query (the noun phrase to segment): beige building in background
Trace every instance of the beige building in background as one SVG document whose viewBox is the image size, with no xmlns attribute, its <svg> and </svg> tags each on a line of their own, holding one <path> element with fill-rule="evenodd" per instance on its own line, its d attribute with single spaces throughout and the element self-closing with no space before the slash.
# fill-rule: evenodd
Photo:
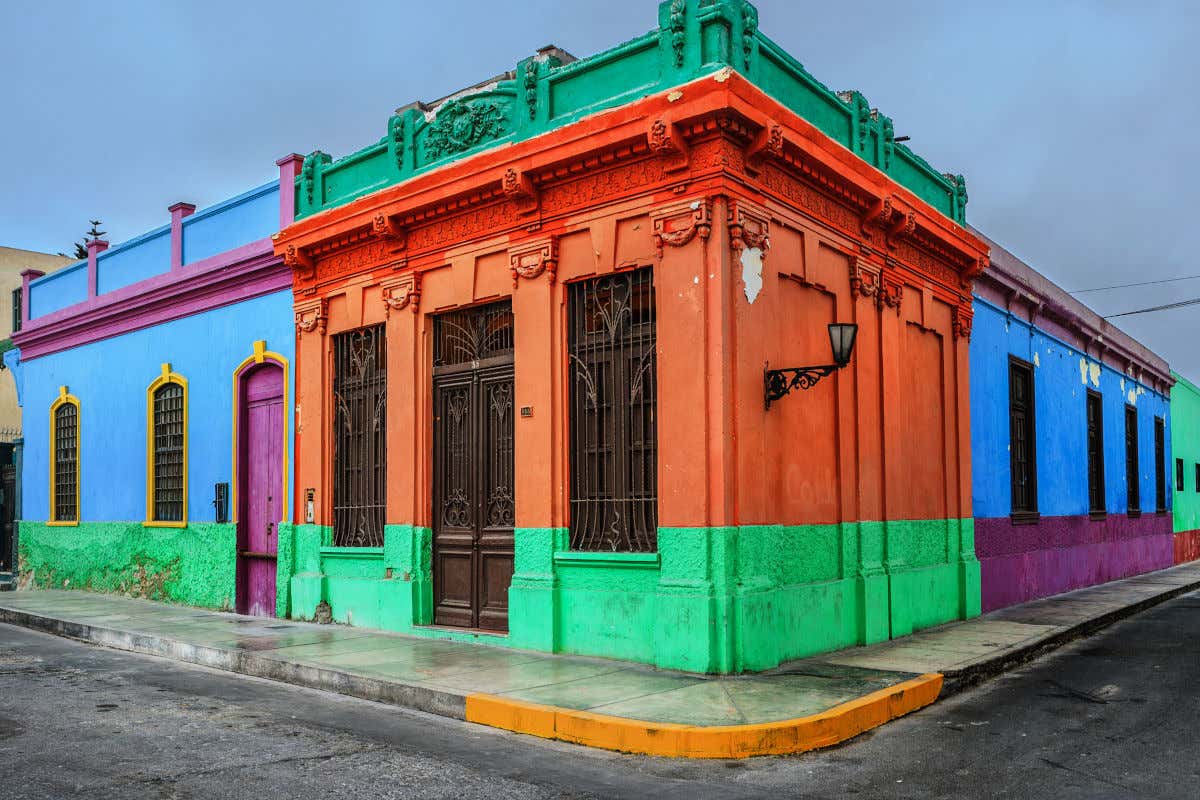
<svg viewBox="0 0 1200 800">
<path fill-rule="evenodd" d="M 75 262 L 71 258 L 58 255 L 0 246 L 0 339 L 5 343 L 4 350 L 8 347 L 13 331 L 12 292 L 21 288 L 22 283 L 21 272 L 27 269 L 35 269 L 48 273 Z M 21 425 L 21 410 L 18 405 L 14 377 L 6 368 L 0 372 L 0 442 L 10 442 L 20 437 Z"/>
</svg>

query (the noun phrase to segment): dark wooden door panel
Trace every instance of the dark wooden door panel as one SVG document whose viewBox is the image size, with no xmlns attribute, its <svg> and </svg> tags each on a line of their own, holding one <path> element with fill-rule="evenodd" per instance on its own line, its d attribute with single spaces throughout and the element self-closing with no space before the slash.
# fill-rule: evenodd
<svg viewBox="0 0 1200 800">
<path fill-rule="evenodd" d="M 514 478 L 512 326 L 511 306 L 507 302 L 451 313 L 435 321 L 434 386 L 434 499 L 435 623 L 503 631 L 508 629 L 507 596 L 513 572 Z"/>
</svg>

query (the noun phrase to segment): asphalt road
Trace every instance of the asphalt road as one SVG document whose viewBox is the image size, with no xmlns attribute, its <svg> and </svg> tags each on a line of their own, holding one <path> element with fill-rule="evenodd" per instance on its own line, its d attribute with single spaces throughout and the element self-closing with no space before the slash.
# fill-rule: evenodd
<svg viewBox="0 0 1200 800">
<path fill-rule="evenodd" d="M 624 756 L 526 737 L 366 702 L 87 645 L 0 624 L 0 798 L 290 798 L 529 798 L 652 797 L 656 800 L 753 797 L 872 798 L 1200 798 L 1200 592 L 1153 609 L 982 686 L 828 751 L 794 757 L 702 762 Z"/>
</svg>

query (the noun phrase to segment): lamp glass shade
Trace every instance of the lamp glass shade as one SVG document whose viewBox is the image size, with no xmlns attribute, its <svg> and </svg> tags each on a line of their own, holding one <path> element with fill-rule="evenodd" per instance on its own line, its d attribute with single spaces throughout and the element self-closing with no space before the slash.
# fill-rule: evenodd
<svg viewBox="0 0 1200 800">
<path fill-rule="evenodd" d="M 855 344 L 858 326 L 853 323 L 833 323 L 828 325 L 828 329 L 834 363 L 840 366 L 845 366 L 850 360 Z"/>
</svg>

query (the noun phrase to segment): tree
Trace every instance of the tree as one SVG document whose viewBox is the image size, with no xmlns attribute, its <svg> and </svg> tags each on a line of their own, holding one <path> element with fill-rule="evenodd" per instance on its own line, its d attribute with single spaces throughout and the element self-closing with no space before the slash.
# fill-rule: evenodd
<svg viewBox="0 0 1200 800">
<path fill-rule="evenodd" d="M 83 242 L 78 242 L 74 243 L 74 258 L 78 260 L 83 260 L 88 257 L 87 246 L 89 235 L 93 241 L 98 239 L 107 233 L 98 229 L 102 222 L 98 220 L 90 220 L 91 228 L 86 232 Z"/>
</svg>

